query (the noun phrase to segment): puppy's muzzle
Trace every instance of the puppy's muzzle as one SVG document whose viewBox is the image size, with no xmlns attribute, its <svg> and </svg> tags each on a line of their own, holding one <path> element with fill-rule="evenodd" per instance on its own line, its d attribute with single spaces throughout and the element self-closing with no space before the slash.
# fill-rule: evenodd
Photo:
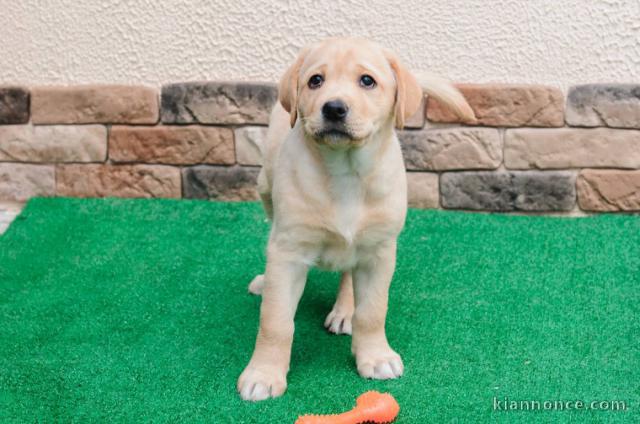
<svg viewBox="0 0 640 424">
<path fill-rule="evenodd" d="M 335 123 L 340 123 L 344 122 L 348 114 L 349 110 L 348 106 L 341 100 L 332 100 L 325 103 L 322 108 L 322 114 L 325 120 Z"/>
<path fill-rule="evenodd" d="M 321 108 L 322 119 L 322 126 L 314 134 L 314 138 L 321 143 L 336 146 L 351 145 L 354 139 L 353 133 L 348 121 L 349 115 L 349 108 L 345 102 L 339 99 L 328 100 Z"/>
</svg>

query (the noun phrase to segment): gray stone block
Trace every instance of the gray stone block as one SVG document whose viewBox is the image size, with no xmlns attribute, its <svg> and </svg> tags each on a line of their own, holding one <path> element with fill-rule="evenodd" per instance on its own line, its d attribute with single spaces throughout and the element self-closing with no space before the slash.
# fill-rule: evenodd
<svg viewBox="0 0 640 424">
<path fill-rule="evenodd" d="M 203 165 L 183 169 L 183 198 L 224 200 L 228 201 L 251 200 L 255 200 L 259 198 L 256 187 L 259 168 L 235 166 L 228 167 L 222 166 L 207 166 Z"/>
<path fill-rule="evenodd" d="M 30 93 L 26 89 L 19 87 L 0 87 L 0 124 L 21 124 L 29 122 L 30 110 Z"/>
<path fill-rule="evenodd" d="M 270 112 L 277 99 L 277 87 L 273 84 L 247 83 L 192 82 L 186 83 L 169 84 L 162 87 L 161 102 L 161 119 L 163 123 L 172 124 L 187 124 L 191 123 L 212 124 L 267 124 Z"/>
<path fill-rule="evenodd" d="M 500 135 L 497 129 L 489 128 L 458 127 L 453 128 L 399 131 L 398 135 L 400 140 L 407 169 L 412 170 L 453 170 L 476 169 L 496 169 L 502 161 L 502 143 Z"/>
<path fill-rule="evenodd" d="M 573 209 L 576 202 L 575 181 L 576 177 L 574 173 L 561 171 L 546 172 L 532 171 L 498 172 L 478 171 L 480 172 L 452 172 L 442 174 L 440 182 L 441 203 L 444 208 L 496 211 L 567 211 Z"/>
<path fill-rule="evenodd" d="M 591 127 L 601 126 L 621 128 L 640 128 L 640 84 L 590 84 L 571 87 L 567 99 L 566 121 L 569 125 Z"/>
</svg>

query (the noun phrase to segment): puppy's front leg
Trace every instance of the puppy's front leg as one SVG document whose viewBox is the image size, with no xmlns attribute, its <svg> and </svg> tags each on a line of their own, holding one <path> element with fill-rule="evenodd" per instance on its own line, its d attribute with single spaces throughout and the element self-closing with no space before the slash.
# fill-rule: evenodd
<svg viewBox="0 0 640 424">
<path fill-rule="evenodd" d="M 260 324 L 255 347 L 251 360 L 239 378 L 237 387 L 242 399 L 255 401 L 282 395 L 286 389 L 286 376 L 289 369 L 290 356 L 294 330 L 294 315 L 305 285 L 308 267 L 289 254 L 277 251 L 272 245 L 269 250 L 265 276 L 265 284 L 263 289 L 260 316 Z"/>
<path fill-rule="evenodd" d="M 385 332 L 385 324 L 388 301 L 388 291 L 395 267 L 396 249 L 396 240 L 383 244 L 375 254 L 357 265 L 353 272 L 353 277 L 355 301 L 355 310 L 352 323 L 352 352 L 355 354 L 358 372 L 363 378 L 388 379 L 400 377 L 403 372 L 403 364 L 399 355 L 389 347 Z"/>
</svg>

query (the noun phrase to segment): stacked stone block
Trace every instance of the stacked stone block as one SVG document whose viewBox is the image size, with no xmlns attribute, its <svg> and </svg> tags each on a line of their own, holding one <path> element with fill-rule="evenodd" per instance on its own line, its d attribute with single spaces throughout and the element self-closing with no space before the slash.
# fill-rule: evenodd
<svg viewBox="0 0 640 424">
<path fill-rule="evenodd" d="M 149 87 L 106 85 L 59 87 L 0 87 L 0 200 L 23 201 L 34 196 L 125 197 L 162 197 L 209 199 L 229 201 L 258 199 L 255 187 L 270 110 L 278 97 L 274 84 L 197 82 L 165 85 L 161 90 Z M 566 100 L 560 90 L 546 86 L 487 84 L 463 84 L 459 86 L 479 120 L 473 127 L 462 123 L 436 100 L 425 98 L 421 110 L 398 132 L 408 170 L 409 204 L 414 207 L 491 211 L 550 212 L 554 213 L 640 211 L 640 84 L 600 84 L 571 87 Z"/>
</svg>

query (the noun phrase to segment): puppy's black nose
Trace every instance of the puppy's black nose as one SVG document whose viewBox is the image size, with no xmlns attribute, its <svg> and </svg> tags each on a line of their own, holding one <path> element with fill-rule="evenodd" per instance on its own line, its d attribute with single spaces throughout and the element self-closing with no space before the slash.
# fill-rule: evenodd
<svg viewBox="0 0 640 424">
<path fill-rule="evenodd" d="M 325 103 L 322 108 L 322 114 L 324 118 L 332 122 L 343 121 L 347 115 L 348 111 L 348 107 L 343 101 L 339 100 L 332 100 Z"/>
</svg>

